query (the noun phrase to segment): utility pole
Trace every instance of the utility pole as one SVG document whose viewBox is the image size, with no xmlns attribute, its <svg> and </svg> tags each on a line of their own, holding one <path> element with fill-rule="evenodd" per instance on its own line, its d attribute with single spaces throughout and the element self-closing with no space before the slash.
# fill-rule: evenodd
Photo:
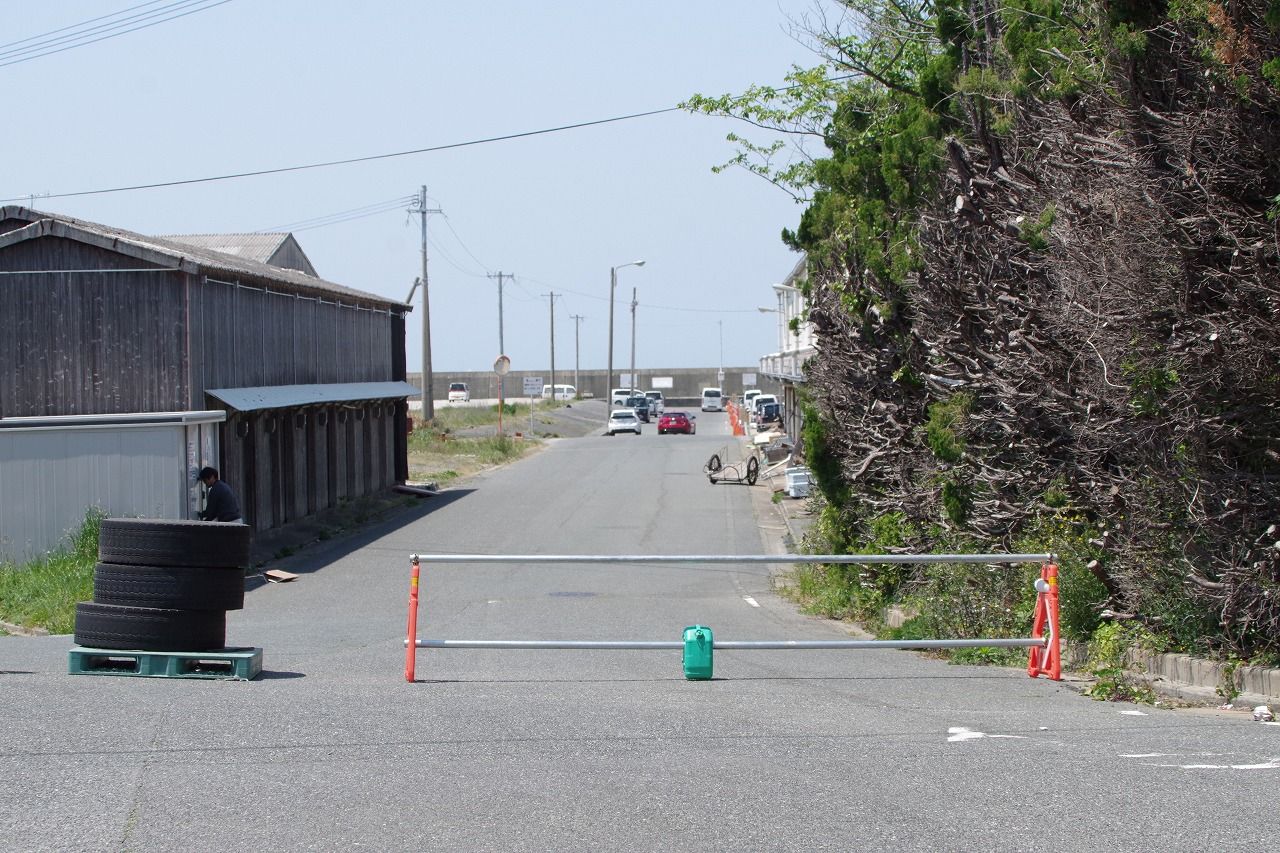
<svg viewBox="0 0 1280 853">
<path fill-rule="evenodd" d="M 499 355 L 506 355 L 505 351 L 503 333 L 503 285 L 504 277 L 508 278 L 512 278 L 513 274 L 505 274 L 500 271 L 495 274 L 488 274 L 489 279 L 497 278 L 498 282 L 498 321 L 499 343 Z M 505 375 L 499 377 L 500 391 L 500 397 L 505 390 Z"/>
<path fill-rule="evenodd" d="M 555 295 L 553 291 L 549 293 L 550 301 L 550 374 L 551 398 L 553 402 L 556 400 L 555 383 L 555 346 L 554 315 Z"/>
<path fill-rule="evenodd" d="M 434 415 L 433 375 L 431 353 L 428 270 L 427 215 L 431 213 L 441 213 L 441 209 L 431 209 L 427 208 L 427 187 L 423 184 L 411 212 L 419 213 L 421 218 L 421 245 L 422 265 L 421 282 L 423 294 L 422 301 L 422 390 L 423 416 L 425 420 L 432 420 Z"/>
<path fill-rule="evenodd" d="M 631 302 L 631 356 L 630 367 L 631 373 L 629 383 L 629 387 L 634 390 L 639 383 L 636 381 L 635 368 L 636 310 L 637 305 L 636 294 L 636 288 L 633 288 L 633 298 Z"/>
<path fill-rule="evenodd" d="M 575 381 L 574 383 L 575 389 L 579 389 L 578 393 L 580 394 L 579 365 L 579 329 L 580 321 L 585 318 L 581 315 L 571 315 L 571 319 L 575 321 L 575 370 L 574 375 Z"/>
<path fill-rule="evenodd" d="M 613 359 L 614 341 L 614 298 L 616 287 L 618 269 L 630 266 L 640 267 L 645 264 L 645 260 L 638 260 L 610 268 L 610 276 L 608 347 L 608 361 L 606 394 L 609 394 L 609 404 L 605 410 L 607 419 L 608 413 L 612 407 Z"/>
</svg>

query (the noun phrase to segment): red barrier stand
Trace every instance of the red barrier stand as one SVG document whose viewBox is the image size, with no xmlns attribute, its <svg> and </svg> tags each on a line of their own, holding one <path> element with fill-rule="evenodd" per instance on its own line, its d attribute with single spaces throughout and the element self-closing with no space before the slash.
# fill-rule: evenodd
<svg viewBox="0 0 1280 853">
<path fill-rule="evenodd" d="M 1058 565 L 1047 563 L 1042 566 L 1041 578 L 1036 582 L 1037 595 L 1033 625 L 1032 638 L 1045 638 L 1044 647 L 1032 647 L 1029 652 L 1028 675 L 1034 678 L 1044 676 L 1054 680 L 1061 680 L 1061 659 L 1059 626 Z"/>
<path fill-rule="evenodd" d="M 413 682 L 415 678 L 418 603 L 419 591 L 420 561 L 418 555 L 412 555 L 411 560 L 412 565 L 409 603 L 406 654 L 405 675 L 406 681 Z"/>
</svg>

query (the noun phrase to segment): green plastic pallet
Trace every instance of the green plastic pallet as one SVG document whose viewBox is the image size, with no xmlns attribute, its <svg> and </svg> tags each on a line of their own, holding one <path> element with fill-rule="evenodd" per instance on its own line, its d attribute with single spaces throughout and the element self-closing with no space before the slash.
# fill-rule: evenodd
<svg viewBox="0 0 1280 853">
<path fill-rule="evenodd" d="M 199 652 L 172 652 L 105 649 L 74 646 L 69 653 L 69 674 L 185 678 L 251 680 L 262 672 L 263 648 L 229 648 Z"/>
</svg>

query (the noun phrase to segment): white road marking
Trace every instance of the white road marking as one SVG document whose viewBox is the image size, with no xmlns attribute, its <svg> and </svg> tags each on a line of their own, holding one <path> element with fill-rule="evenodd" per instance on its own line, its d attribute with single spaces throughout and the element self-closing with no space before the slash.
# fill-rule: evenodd
<svg viewBox="0 0 1280 853">
<path fill-rule="evenodd" d="M 1147 716 L 1146 713 L 1139 710 L 1133 709 L 1120 710 L 1119 712 L 1121 715 L 1136 716 Z"/>
<path fill-rule="evenodd" d="M 753 597 L 749 596 L 743 596 L 743 600 L 747 602 L 750 606 L 755 607 L 760 607 L 760 605 Z"/>
<path fill-rule="evenodd" d="M 1026 739 L 1026 736 L 1004 735 L 989 735 L 985 733 L 971 730 L 964 727 L 952 727 L 948 729 L 948 742 L 958 742 L 970 740 L 986 738 L 995 739 Z"/>
<path fill-rule="evenodd" d="M 1153 763 L 1148 765 L 1155 767 L 1188 770 L 1275 770 L 1280 769 L 1280 758 L 1272 758 L 1262 763 L 1250 764 L 1209 764 L 1205 763 L 1193 764 Z M 1147 754 L 1121 754 L 1120 757 L 1136 758 L 1178 757 L 1177 754 L 1161 753 L 1149 753 Z M 1203 753 L 1199 755 L 1213 755 Z"/>
</svg>

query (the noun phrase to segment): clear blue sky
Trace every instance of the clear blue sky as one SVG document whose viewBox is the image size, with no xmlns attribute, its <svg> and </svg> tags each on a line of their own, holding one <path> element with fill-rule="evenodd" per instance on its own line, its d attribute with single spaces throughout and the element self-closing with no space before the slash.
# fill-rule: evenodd
<svg viewBox="0 0 1280 853">
<path fill-rule="evenodd" d="M 433 367 L 438 371 L 487 369 L 498 354 L 497 271 L 516 275 L 504 290 L 505 348 L 516 369 L 546 369 L 549 363 L 549 291 L 556 294 L 556 371 L 574 366 L 574 314 L 579 315 L 582 369 L 606 366 L 610 267 L 643 258 L 646 267 L 621 269 L 615 312 L 615 371 L 630 363 L 630 293 L 637 288 L 637 368 L 712 366 L 729 366 L 748 366 L 776 348 L 776 318 L 754 309 L 775 304 L 772 290 L 798 259 L 779 242 L 781 228 L 795 227 L 802 209 L 780 190 L 738 168 L 716 176 L 710 169 L 733 155 L 727 132 L 754 133 L 748 125 L 676 112 L 551 134 L 342 166 L 165 188 L 61 198 L 52 195 L 300 165 L 465 142 L 672 107 L 692 93 L 724 94 L 758 83 L 780 85 L 791 64 L 812 65 L 815 58 L 792 37 L 790 21 L 813 9 L 811 0 L 468 3 L 306 0 L 233 0 L 151 27 L 33 59 L 12 42 L 121 11 L 141 1 L 0 3 L 0 79 L 6 92 L 5 157 L 0 160 L 0 196 L 49 210 L 149 234 L 253 232 L 380 204 L 385 211 L 320 228 L 291 228 L 323 278 L 403 301 L 420 269 L 420 230 L 405 201 L 426 184 L 430 206 L 444 210 L 428 219 Z M 408 369 L 421 366 L 420 312 L 408 318 Z M 200 9 L 214 0 L 162 0 L 127 14 Z"/>
</svg>

